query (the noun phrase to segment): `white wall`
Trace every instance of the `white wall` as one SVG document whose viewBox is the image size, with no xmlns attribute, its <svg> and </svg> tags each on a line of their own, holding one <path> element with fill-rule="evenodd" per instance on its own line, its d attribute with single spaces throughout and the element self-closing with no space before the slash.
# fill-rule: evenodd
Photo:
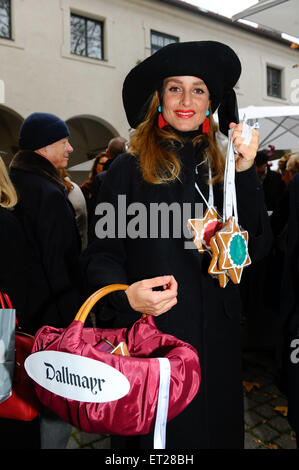
<svg viewBox="0 0 299 470">
<path fill-rule="evenodd" d="M 213 39 L 224 42 L 232 47 L 238 54 L 242 63 L 243 71 L 237 92 L 240 107 L 255 105 L 295 104 L 290 101 L 292 79 L 299 78 L 299 68 L 292 68 L 299 61 L 297 52 L 273 41 L 192 13 L 152 0 L 12 0 L 13 12 L 13 41 L 0 39 L 0 78 L 5 84 L 5 105 L 24 117 L 35 111 L 53 112 L 66 120 L 77 115 L 95 116 L 117 133 L 127 136 L 129 128 L 122 105 L 121 92 L 123 80 L 128 72 L 138 61 L 142 60 L 150 54 L 150 29 L 180 37 L 180 41 Z M 103 61 L 70 55 L 70 11 L 105 20 L 105 52 L 107 58 Z M 284 68 L 284 100 L 266 97 L 266 63 Z"/>
</svg>

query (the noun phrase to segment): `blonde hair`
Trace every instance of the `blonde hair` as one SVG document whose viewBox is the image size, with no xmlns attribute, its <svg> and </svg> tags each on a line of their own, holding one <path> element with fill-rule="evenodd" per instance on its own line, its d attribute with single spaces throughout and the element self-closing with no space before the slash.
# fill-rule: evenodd
<svg viewBox="0 0 299 470">
<path fill-rule="evenodd" d="M 17 204 L 18 200 L 17 194 L 15 189 L 10 179 L 5 165 L 1 157 L 0 158 L 0 206 L 9 209 L 13 209 L 16 204 Z"/>
<path fill-rule="evenodd" d="M 181 163 L 171 147 L 168 143 L 175 142 L 180 142 L 183 147 L 183 139 L 178 136 L 175 132 L 168 128 L 160 129 L 157 124 L 159 100 L 157 93 L 154 93 L 145 119 L 136 129 L 130 139 L 128 151 L 139 158 L 142 174 L 145 181 L 155 184 L 169 183 L 179 177 L 181 170 Z M 223 180 L 225 165 L 225 159 L 217 144 L 216 137 L 216 132 L 218 129 L 210 111 L 209 120 L 209 133 L 195 137 L 193 140 L 194 145 L 204 140 L 209 146 L 208 151 L 212 173 L 212 183 L 216 183 Z"/>
<path fill-rule="evenodd" d="M 294 174 L 295 173 L 299 171 L 299 153 L 293 153 L 288 160 L 286 167 L 286 170 Z"/>
<path fill-rule="evenodd" d="M 283 174 L 286 170 L 286 168 L 289 158 L 294 154 L 292 153 L 287 153 L 280 158 L 278 162 L 278 167 L 279 171 Z"/>
</svg>

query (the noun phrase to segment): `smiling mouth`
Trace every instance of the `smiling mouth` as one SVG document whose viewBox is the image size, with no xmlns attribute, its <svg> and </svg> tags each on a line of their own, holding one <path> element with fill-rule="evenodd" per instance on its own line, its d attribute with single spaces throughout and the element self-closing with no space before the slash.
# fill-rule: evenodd
<svg viewBox="0 0 299 470">
<path fill-rule="evenodd" d="M 188 119 L 194 116 L 195 114 L 196 113 L 192 110 L 176 110 L 175 112 L 176 116 L 182 119 Z"/>
</svg>

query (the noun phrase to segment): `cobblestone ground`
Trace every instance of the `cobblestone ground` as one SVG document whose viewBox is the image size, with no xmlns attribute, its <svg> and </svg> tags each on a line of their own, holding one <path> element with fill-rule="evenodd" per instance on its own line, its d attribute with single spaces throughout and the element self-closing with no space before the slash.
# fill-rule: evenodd
<svg viewBox="0 0 299 470">
<path fill-rule="evenodd" d="M 245 423 L 245 449 L 296 449 L 296 439 L 285 415 L 287 410 L 287 401 L 284 395 L 282 395 L 274 383 L 274 362 L 271 354 L 263 353 L 244 353 L 243 358 L 243 372 Z"/>
<path fill-rule="evenodd" d="M 271 450 L 280 449 L 296 449 L 296 440 L 285 415 L 287 404 L 285 397 L 280 393 L 274 382 L 274 363 L 271 353 L 243 353 L 243 360 L 244 411 L 245 410 L 244 422 L 245 430 L 245 449 L 267 449 Z M 110 438 L 100 435 L 95 435 L 83 433 L 76 429 L 74 429 L 68 444 L 68 449 L 110 449 Z"/>
</svg>

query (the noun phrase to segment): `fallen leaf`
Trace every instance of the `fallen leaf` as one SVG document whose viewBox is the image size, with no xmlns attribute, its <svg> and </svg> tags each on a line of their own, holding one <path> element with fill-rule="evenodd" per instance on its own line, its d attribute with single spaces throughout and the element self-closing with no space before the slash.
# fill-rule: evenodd
<svg viewBox="0 0 299 470">
<path fill-rule="evenodd" d="M 246 391 L 249 392 L 255 387 L 260 388 L 260 384 L 256 382 L 252 382 L 244 381 L 242 382 L 244 387 L 245 387 Z"/>
<path fill-rule="evenodd" d="M 278 446 L 275 444 L 269 444 L 268 447 L 270 449 L 278 449 Z"/>
<path fill-rule="evenodd" d="M 286 406 L 276 406 L 274 409 L 280 412 L 285 416 L 287 416 L 288 411 L 288 407 Z"/>
<path fill-rule="evenodd" d="M 255 443 L 261 443 L 263 442 L 259 439 L 253 439 Z"/>
</svg>

